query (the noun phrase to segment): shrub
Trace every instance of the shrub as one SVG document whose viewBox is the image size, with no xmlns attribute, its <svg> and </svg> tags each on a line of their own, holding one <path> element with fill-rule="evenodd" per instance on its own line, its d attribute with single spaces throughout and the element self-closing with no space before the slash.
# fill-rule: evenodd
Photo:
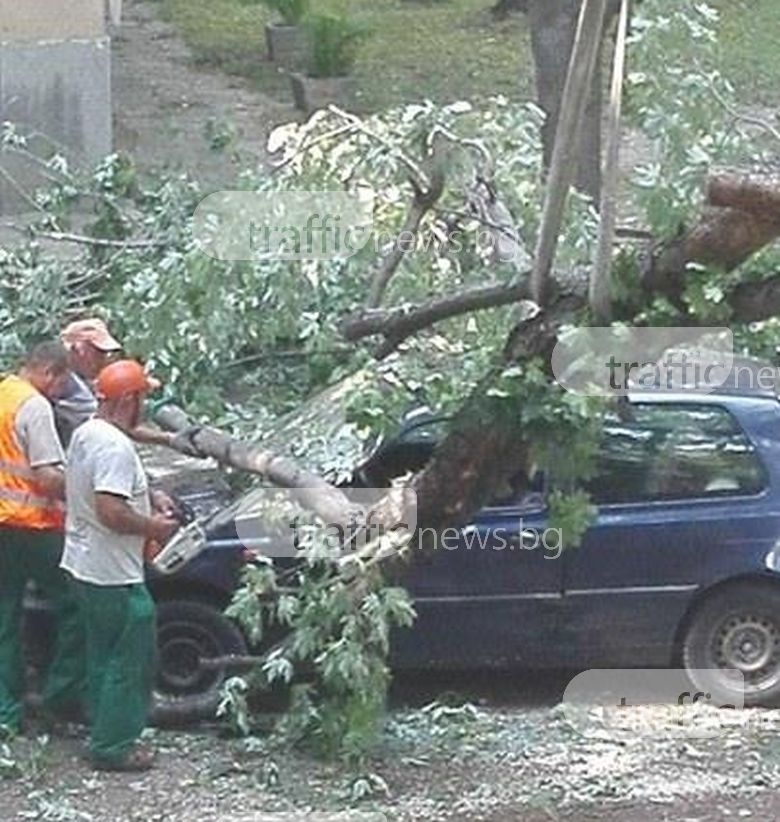
<svg viewBox="0 0 780 822">
<path fill-rule="evenodd" d="M 368 36 L 368 30 L 363 26 L 349 19 L 345 15 L 317 14 L 310 17 L 306 23 L 311 44 L 311 52 L 309 74 L 314 77 L 338 77 L 348 75 L 355 66 L 358 44 Z"/>
</svg>

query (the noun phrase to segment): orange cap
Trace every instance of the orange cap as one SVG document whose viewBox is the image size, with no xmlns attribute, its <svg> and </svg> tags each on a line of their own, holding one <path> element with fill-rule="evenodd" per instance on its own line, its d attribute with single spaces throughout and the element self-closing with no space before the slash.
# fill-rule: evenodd
<svg viewBox="0 0 780 822">
<path fill-rule="evenodd" d="M 115 399 L 129 394 L 140 393 L 146 393 L 160 387 L 161 383 L 146 374 L 142 365 L 134 360 L 119 360 L 108 365 L 98 374 L 95 384 L 96 394 L 100 399 Z"/>
<path fill-rule="evenodd" d="M 86 342 L 105 352 L 109 352 L 121 350 L 122 346 L 109 332 L 105 323 L 100 318 L 90 318 L 72 322 L 61 331 L 61 340 L 67 347 L 71 347 L 77 343 Z"/>
</svg>

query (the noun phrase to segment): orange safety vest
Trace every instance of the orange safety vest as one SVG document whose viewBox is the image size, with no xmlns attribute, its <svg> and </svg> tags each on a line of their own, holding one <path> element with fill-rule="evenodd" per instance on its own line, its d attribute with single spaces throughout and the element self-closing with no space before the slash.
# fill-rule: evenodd
<svg viewBox="0 0 780 822">
<path fill-rule="evenodd" d="M 33 474 L 26 456 L 17 439 L 15 425 L 18 410 L 25 401 L 38 394 L 37 390 L 28 382 L 17 376 L 10 376 L 0 382 L 0 526 L 38 530 L 64 530 L 64 507 L 61 501 L 47 497 L 33 479 Z"/>
</svg>

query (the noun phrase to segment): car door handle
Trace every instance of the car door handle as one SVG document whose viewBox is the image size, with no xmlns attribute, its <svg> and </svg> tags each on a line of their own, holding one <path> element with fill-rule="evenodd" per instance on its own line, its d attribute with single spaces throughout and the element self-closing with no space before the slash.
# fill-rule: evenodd
<svg viewBox="0 0 780 822">
<path fill-rule="evenodd" d="M 512 548 L 527 550 L 533 550 L 539 546 L 541 542 L 540 534 L 536 529 L 526 528 L 521 531 L 512 535 L 509 539 L 509 543 Z"/>
</svg>

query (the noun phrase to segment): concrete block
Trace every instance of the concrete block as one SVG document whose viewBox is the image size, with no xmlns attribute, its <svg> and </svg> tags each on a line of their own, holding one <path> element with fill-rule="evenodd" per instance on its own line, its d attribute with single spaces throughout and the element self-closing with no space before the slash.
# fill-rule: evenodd
<svg viewBox="0 0 780 822">
<path fill-rule="evenodd" d="M 50 42 L 33 44 L 0 44 L 0 121 L 12 121 L 22 133 L 38 132 L 37 144 L 50 154 L 60 150 L 75 166 L 88 167 L 112 151 L 112 124 L 110 58 L 110 42 L 107 37 L 96 40 Z M 36 180 L 27 170 L 14 167 L 14 173 L 22 173 L 26 188 Z M 8 211 L 8 191 L 5 185 L 0 209 Z M 0 158 L 6 168 L 9 156 Z"/>
</svg>

